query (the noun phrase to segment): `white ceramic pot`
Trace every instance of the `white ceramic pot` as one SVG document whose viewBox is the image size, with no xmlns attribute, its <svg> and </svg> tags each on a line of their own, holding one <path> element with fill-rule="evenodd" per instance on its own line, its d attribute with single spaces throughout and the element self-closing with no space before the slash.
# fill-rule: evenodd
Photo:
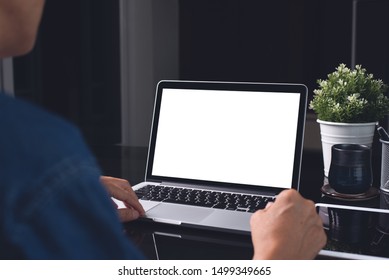
<svg viewBox="0 0 389 280">
<path fill-rule="evenodd" d="M 324 167 L 324 174 L 327 178 L 331 161 L 331 149 L 332 145 L 337 144 L 362 144 L 371 147 L 372 144 L 376 126 L 376 122 L 366 123 L 340 123 L 317 120 L 320 125 L 321 140 L 322 144 Z"/>
</svg>

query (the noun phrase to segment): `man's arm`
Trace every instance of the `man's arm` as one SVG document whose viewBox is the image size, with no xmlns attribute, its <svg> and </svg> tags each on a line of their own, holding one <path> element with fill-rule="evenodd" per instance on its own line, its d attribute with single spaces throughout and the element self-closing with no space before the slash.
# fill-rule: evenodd
<svg viewBox="0 0 389 280">
<path fill-rule="evenodd" d="M 12 243 L 20 248 L 22 258 L 33 259 L 125 259 L 144 258 L 141 254 L 125 236 L 117 215 L 106 191 L 100 182 L 99 171 L 89 160 L 73 158 L 60 163 L 50 171 L 35 189 L 34 195 L 30 197 L 29 202 L 19 209 L 19 219 L 13 229 Z"/>
</svg>

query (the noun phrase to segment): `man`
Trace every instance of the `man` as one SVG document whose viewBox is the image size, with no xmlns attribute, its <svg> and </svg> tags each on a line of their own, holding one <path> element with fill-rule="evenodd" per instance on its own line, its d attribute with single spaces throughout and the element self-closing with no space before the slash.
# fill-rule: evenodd
<svg viewBox="0 0 389 280">
<path fill-rule="evenodd" d="M 128 221 L 138 218 L 144 211 L 127 181 L 114 178 L 101 176 L 95 161 L 76 128 L 61 119 L 19 100 L 0 94 L 0 179 L 0 258 L 5 259 L 25 258 L 30 259 L 104 259 L 143 258 L 141 254 L 122 233 L 120 221 Z M 325 243 L 326 239 L 320 219 L 315 211 L 313 203 L 302 198 L 296 191 L 290 190 L 281 193 L 273 204 L 269 204 L 266 209 L 254 213 L 251 220 L 254 259 L 312 259 Z M 0 0 L 0 57 L 5 57 L 25 54 L 33 47 L 45 0 Z M 122 200 L 128 208 L 115 211 L 109 196 Z"/>
</svg>

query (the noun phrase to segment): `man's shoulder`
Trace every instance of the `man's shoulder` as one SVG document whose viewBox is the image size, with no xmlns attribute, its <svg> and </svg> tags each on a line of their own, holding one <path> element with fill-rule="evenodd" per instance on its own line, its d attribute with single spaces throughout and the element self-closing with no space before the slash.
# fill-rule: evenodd
<svg viewBox="0 0 389 280">
<path fill-rule="evenodd" d="M 7 164 L 4 168 L 14 175 L 18 172 L 23 175 L 26 171 L 22 171 L 23 168 L 40 172 L 66 159 L 73 157 L 82 158 L 94 161 L 79 131 L 75 126 L 64 120 L 40 108 L 25 101 L 0 94 L 0 131 L 6 132 L 7 137 L 0 137 L 0 153 Z"/>
<path fill-rule="evenodd" d="M 49 148 L 49 146 L 61 146 L 62 149 L 68 146 L 72 146 L 74 147 L 83 143 L 83 141 L 79 131 L 74 125 L 63 119 L 45 110 L 26 101 L 11 97 L 4 94 L 0 94 L 0 129 L 3 131 L 7 131 L 8 137 L 3 140 L 15 145 L 26 143 L 31 147 L 35 145 L 44 148 Z M 23 144 L 19 148 L 23 149 Z"/>
<path fill-rule="evenodd" d="M 15 128 L 24 128 L 24 133 L 32 132 L 33 129 L 35 133 L 42 132 L 39 130 L 51 131 L 51 132 L 64 130 L 77 132 L 77 129 L 73 125 L 57 116 L 48 112 L 45 110 L 26 101 L 8 96 L 4 94 L 0 94 L 0 124 L 3 126 L 11 126 Z"/>
</svg>

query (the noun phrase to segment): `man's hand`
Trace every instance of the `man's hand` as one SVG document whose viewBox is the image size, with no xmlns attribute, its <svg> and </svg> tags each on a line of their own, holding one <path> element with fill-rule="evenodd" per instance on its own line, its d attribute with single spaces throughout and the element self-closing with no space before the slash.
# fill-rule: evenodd
<svg viewBox="0 0 389 280">
<path fill-rule="evenodd" d="M 326 243 L 326 237 L 321 219 L 316 212 L 313 202 L 305 199 L 295 190 L 288 190 L 280 193 L 277 197 L 274 203 L 269 204 L 265 209 L 255 212 L 251 218 L 252 239 L 254 247 L 254 259 L 313 259 Z"/>
<path fill-rule="evenodd" d="M 110 195 L 114 198 L 119 200 L 123 202 L 127 208 L 122 208 L 118 210 L 119 217 L 122 222 L 126 222 L 134 220 L 141 216 L 145 214 L 145 212 L 142 206 L 139 202 L 137 197 L 135 193 L 132 189 L 131 186 L 127 180 L 111 177 L 105 176 L 101 176 L 100 179 L 101 182 L 105 187 Z"/>
</svg>

